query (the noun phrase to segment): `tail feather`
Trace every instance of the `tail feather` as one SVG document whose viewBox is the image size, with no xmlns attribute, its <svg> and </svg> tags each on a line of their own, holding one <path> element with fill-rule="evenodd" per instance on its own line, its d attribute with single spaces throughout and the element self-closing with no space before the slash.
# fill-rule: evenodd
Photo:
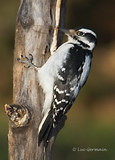
<svg viewBox="0 0 115 160">
<path fill-rule="evenodd" d="M 48 139 L 50 133 L 52 129 L 53 125 L 52 115 L 50 111 L 46 113 L 43 118 L 41 122 L 39 127 L 38 138 L 38 145 L 40 145 L 43 140 L 45 143 Z"/>
</svg>

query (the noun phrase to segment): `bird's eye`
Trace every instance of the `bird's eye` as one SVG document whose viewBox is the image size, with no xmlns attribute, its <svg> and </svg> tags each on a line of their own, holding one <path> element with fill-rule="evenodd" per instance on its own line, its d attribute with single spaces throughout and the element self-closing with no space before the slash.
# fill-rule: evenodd
<svg viewBox="0 0 115 160">
<path fill-rule="evenodd" d="M 77 35 L 80 36 L 84 36 L 84 33 L 80 31 L 77 31 Z"/>
</svg>

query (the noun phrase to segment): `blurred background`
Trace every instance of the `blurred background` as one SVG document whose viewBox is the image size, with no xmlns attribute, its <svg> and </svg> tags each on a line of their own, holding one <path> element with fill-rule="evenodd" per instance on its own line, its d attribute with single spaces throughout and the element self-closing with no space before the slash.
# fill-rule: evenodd
<svg viewBox="0 0 115 160">
<path fill-rule="evenodd" d="M 98 44 L 94 52 L 94 53 L 90 75 L 86 84 L 81 91 L 69 113 L 67 114 L 68 118 L 64 127 L 59 134 L 56 141 L 53 153 L 53 160 L 64 160 L 62 159 L 71 160 L 103 160 L 115 160 L 115 0 L 99 0 L 101 1 L 93 0 L 68 0 L 67 4 L 66 21 L 66 28 L 74 28 L 77 26 L 85 26 L 93 29 L 97 33 L 98 37 Z M 0 2 L 0 68 L 0 132 L 0 160 L 7 160 L 8 158 L 7 140 L 8 126 L 8 121 L 6 116 L 4 113 L 4 105 L 5 103 L 9 104 L 12 103 L 12 77 L 13 57 L 16 15 L 20 2 L 15 0 L 5 0 Z M 95 151 L 91 152 L 85 151 L 78 151 L 85 148 L 85 149 L 90 148 L 101 148 L 107 150 L 102 152 Z"/>
</svg>

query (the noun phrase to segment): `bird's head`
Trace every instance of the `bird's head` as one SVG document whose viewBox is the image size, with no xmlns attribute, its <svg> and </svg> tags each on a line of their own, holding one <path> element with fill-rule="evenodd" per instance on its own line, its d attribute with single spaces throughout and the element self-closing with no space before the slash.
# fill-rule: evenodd
<svg viewBox="0 0 115 160">
<path fill-rule="evenodd" d="M 90 30 L 92 29 L 85 28 L 69 29 L 70 30 L 60 28 L 58 29 L 65 33 L 68 37 L 68 41 L 70 41 L 70 42 L 78 44 L 80 46 L 85 49 L 92 50 L 93 50 L 95 46 L 97 43 L 97 36 L 94 31 Z"/>
</svg>

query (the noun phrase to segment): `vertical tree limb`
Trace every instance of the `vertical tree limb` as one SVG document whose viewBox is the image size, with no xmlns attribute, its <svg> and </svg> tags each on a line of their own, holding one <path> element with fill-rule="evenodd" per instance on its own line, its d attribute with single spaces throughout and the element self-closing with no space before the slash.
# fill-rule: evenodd
<svg viewBox="0 0 115 160">
<path fill-rule="evenodd" d="M 17 58 L 21 56 L 21 54 L 27 56 L 31 53 L 34 58 L 34 63 L 38 66 L 42 66 L 50 55 L 50 49 L 53 54 L 53 52 L 61 42 L 62 35 L 58 32 L 57 28 L 59 25 L 64 26 L 65 16 L 65 8 L 66 0 L 21 0 L 20 6 L 18 11 L 16 23 L 15 46 L 14 56 L 13 77 L 13 105 L 5 105 L 5 111 L 9 118 L 9 132 L 8 136 L 9 146 L 9 160 L 43 160 L 43 156 L 44 148 L 42 144 L 39 148 L 38 145 L 38 127 L 40 123 L 42 117 L 41 113 L 44 99 L 44 95 L 41 88 L 38 86 L 37 77 L 35 70 L 29 69 L 24 68 L 24 66 L 16 61 Z M 52 148 L 57 134 L 61 128 L 57 130 L 57 131 L 53 139 L 49 140 L 48 148 L 47 148 L 46 160 L 51 159 L 51 150 L 49 148 Z"/>
</svg>

